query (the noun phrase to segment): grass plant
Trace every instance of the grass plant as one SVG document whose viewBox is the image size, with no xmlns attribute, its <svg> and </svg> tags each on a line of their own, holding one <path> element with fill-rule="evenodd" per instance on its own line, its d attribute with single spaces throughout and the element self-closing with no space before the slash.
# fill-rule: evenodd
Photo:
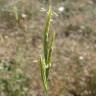
<svg viewBox="0 0 96 96">
<path fill-rule="evenodd" d="M 41 74 L 42 79 L 45 91 L 46 95 L 48 95 L 48 80 L 50 68 L 51 68 L 52 61 L 51 57 L 52 59 L 52 46 L 54 41 L 55 33 L 53 33 L 51 39 L 49 35 L 51 21 L 52 15 L 52 10 L 50 5 L 49 7 L 48 14 L 46 23 L 44 32 L 43 37 L 44 37 L 43 40 L 44 38 L 43 43 L 43 47 L 44 53 L 43 51 L 44 55 L 44 56 L 40 58 L 40 62 Z"/>
</svg>

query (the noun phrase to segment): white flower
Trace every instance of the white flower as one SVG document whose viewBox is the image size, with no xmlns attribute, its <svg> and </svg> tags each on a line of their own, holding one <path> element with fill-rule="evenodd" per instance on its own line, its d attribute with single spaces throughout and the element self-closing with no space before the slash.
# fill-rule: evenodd
<svg viewBox="0 0 96 96">
<path fill-rule="evenodd" d="M 62 6 L 58 8 L 58 11 L 63 12 L 64 11 L 64 7 Z"/>
<path fill-rule="evenodd" d="M 21 17 L 22 15 L 22 18 L 26 18 L 28 16 L 26 14 L 22 13 Z"/>
<path fill-rule="evenodd" d="M 82 29 L 82 30 L 86 28 L 82 25 L 82 26 L 79 27 Z"/>
<path fill-rule="evenodd" d="M 85 58 L 82 56 L 80 56 L 79 59 L 82 60 Z"/>
</svg>

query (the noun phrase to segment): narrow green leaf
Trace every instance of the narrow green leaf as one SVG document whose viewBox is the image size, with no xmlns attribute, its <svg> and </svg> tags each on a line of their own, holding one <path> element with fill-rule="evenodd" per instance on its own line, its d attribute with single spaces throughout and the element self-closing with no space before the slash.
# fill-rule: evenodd
<svg viewBox="0 0 96 96">
<path fill-rule="evenodd" d="M 40 64 L 41 76 L 43 82 L 44 80 L 43 76 L 44 70 L 43 64 L 44 65 L 42 61 L 43 61 L 41 56 L 40 60 Z"/>
<path fill-rule="evenodd" d="M 48 54 L 48 61 L 49 67 L 51 67 L 51 63 L 52 59 L 51 61 L 52 55 L 52 50 L 55 37 L 55 31 L 52 35 L 52 37 L 49 43 L 49 47 Z"/>
<path fill-rule="evenodd" d="M 48 85 L 46 75 L 46 66 L 44 61 L 41 56 L 40 61 L 40 66 L 41 72 L 41 76 L 45 90 L 47 93 L 48 87 Z"/>
</svg>

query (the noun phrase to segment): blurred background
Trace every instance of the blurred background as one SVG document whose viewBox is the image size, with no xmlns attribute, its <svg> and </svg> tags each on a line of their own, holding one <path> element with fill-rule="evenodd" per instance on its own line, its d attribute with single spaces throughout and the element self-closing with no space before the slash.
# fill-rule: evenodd
<svg viewBox="0 0 96 96">
<path fill-rule="evenodd" d="M 51 32 L 56 32 L 56 36 L 53 51 L 52 63 L 53 62 L 49 78 L 49 93 L 48 91 L 49 96 L 96 96 L 96 0 L 51 0 L 52 10 L 53 8 L 53 14 L 50 33 Z M 46 22 L 46 18 L 48 9 L 48 0 L 0 0 L 0 96 L 44 96 L 44 90 L 40 74 L 39 59 L 41 54 L 42 56 L 43 52 L 43 44 L 42 46 L 43 39 L 43 35 L 44 27 Z"/>
</svg>

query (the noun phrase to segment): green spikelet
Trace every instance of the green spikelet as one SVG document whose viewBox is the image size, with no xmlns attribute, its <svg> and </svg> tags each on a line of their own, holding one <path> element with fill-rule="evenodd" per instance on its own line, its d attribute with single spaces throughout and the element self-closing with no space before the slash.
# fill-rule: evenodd
<svg viewBox="0 0 96 96">
<path fill-rule="evenodd" d="M 20 21 L 19 20 L 18 8 L 15 6 L 13 6 L 13 11 L 16 21 Z"/>
<path fill-rule="evenodd" d="M 48 92 L 48 80 L 49 72 L 51 65 L 51 63 L 52 59 L 51 61 L 52 55 L 52 46 L 54 41 L 55 33 L 53 33 L 51 39 L 49 39 L 49 34 L 50 26 L 51 22 L 52 14 L 51 6 L 49 6 L 48 14 L 46 23 L 43 38 L 44 36 L 44 41 L 43 39 L 44 43 L 43 41 L 44 56 L 43 59 L 41 56 L 40 61 L 41 75 L 43 83 L 46 93 Z"/>
</svg>

